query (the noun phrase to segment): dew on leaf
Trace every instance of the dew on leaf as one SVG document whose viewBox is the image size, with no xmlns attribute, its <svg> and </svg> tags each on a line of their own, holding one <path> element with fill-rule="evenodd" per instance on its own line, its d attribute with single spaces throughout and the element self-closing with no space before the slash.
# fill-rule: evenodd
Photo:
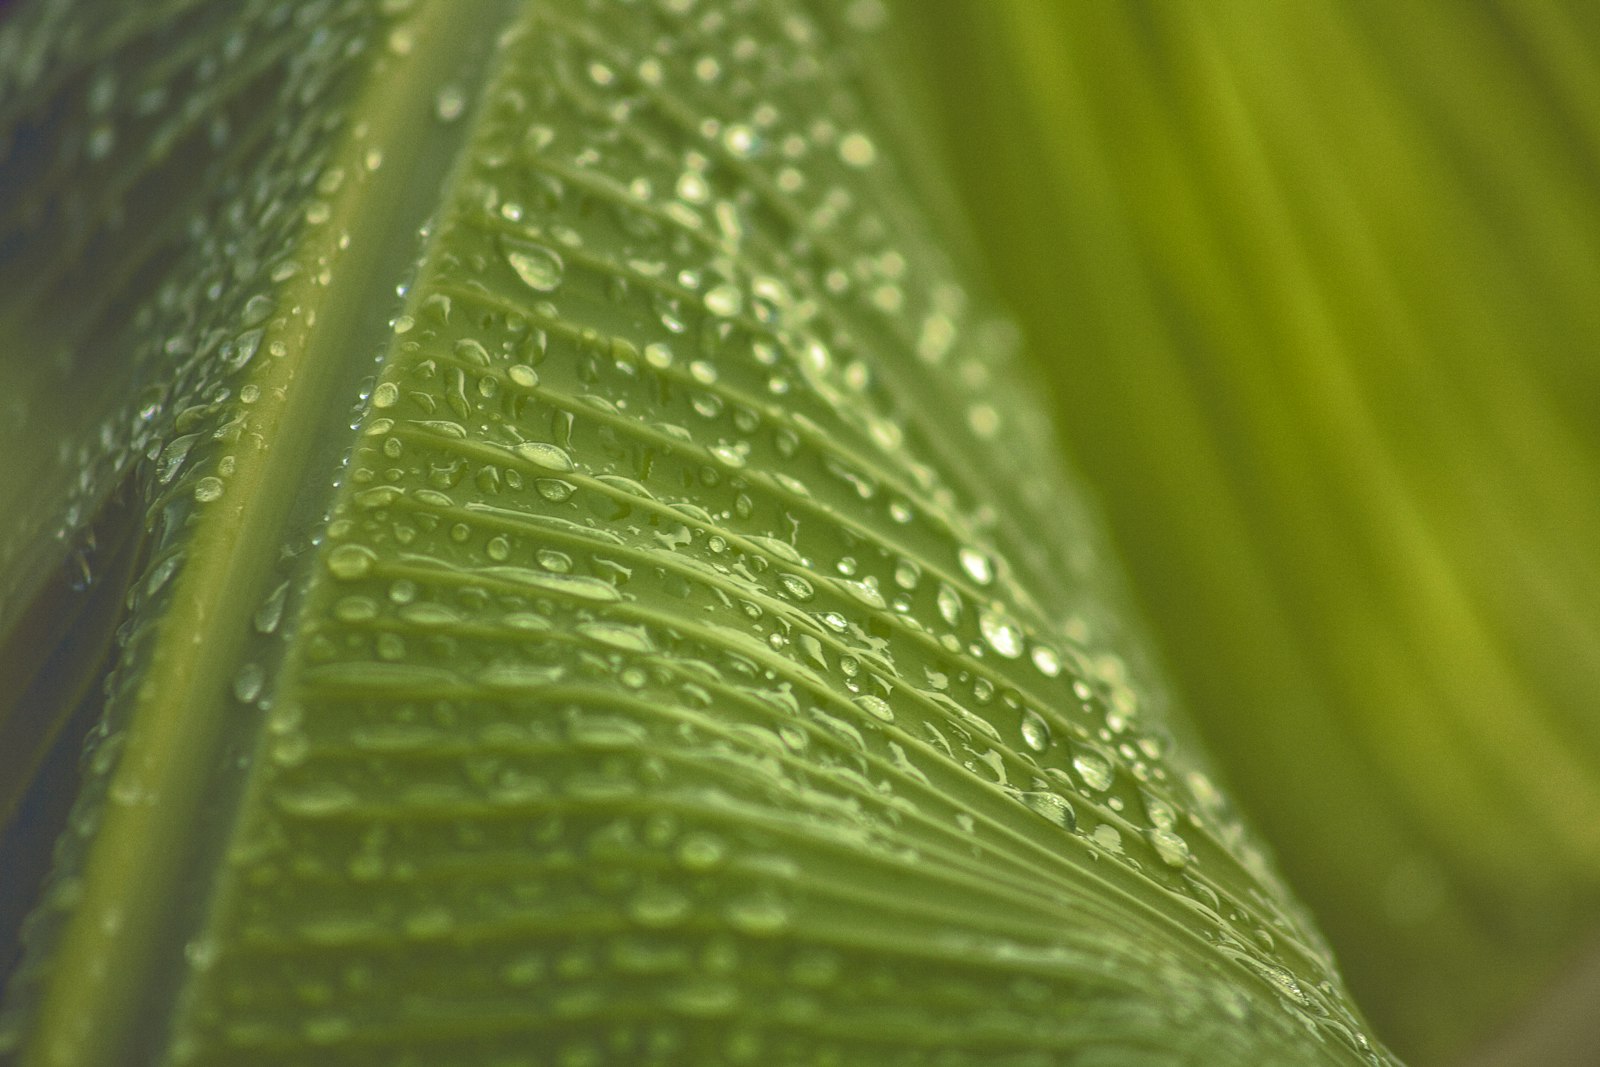
<svg viewBox="0 0 1600 1067">
<path fill-rule="evenodd" d="M 371 549 L 363 545 L 347 544 L 336 547 L 328 554 L 326 562 L 327 568 L 335 577 L 344 580 L 352 580 L 361 578 L 370 572 L 376 560 L 376 555 Z"/>
<path fill-rule="evenodd" d="M 563 279 L 564 265 L 560 256 L 555 250 L 543 245 L 516 238 L 502 237 L 500 241 L 501 251 L 506 261 L 525 285 L 538 292 L 551 292 L 559 287 Z"/>
</svg>

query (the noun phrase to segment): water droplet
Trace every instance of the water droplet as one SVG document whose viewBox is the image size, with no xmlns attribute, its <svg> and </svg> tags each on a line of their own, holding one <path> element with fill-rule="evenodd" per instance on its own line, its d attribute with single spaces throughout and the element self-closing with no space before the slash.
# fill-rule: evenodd
<svg viewBox="0 0 1600 1067">
<path fill-rule="evenodd" d="M 274 302 L 271 298 L 263 294 L 256 294 L 247 301 L 241 313 L 240 320 L 241 324 L 247 328 L 259 325 L 267 320 L 271 315 L 275 307 Z"/>
<path fill-rule="evenodd" d="M 376 560 L 376 554 L 364 545 L 346 544 L 334 548 L 327 556 L 327 568 L 335 577 L 344 580 L 354 580 L 364 576 L 370 572 Z"/>
<path fill-rule="evenodd" d="M 275 631 L 283 614 L 289 583 L 285 580 L 279 584 L 256 611 L 253 618 L 254 627 L 260 633 L 269 634 Z"/>
<path fill-rule="evenodd" d="M 1076 826 L 1076 814 L 1069 802 L 1058 794 L 1048 791 L 1036 791 L 1022 793 L 1023 802 L 1033 811 L 1059 826 L 1070 830 Z"/>
<path fill-rule="evenodd" d="M 392 407 L 399 399 L 399 388 L 395 383 L 386 381 L 378 385 L 372 394 L 371 401 L 372 408 L 385 409 Z"/>
<path fill-rule="evenodd" d="M 1020 731 L 1023 740 L 1027 747 L 1035 752 L 1045 752 L 1051 744 L 1051 731 L 1045 720 L 1035 711 L 1028 709 L 1022 715 Z"/>
<path fill-rule="evenodd" d="M 643 627 L 602 621 L 580 623 L 575 630 L 600 643 L 627 651 L 650 652 L 656 650 L 653 642 Z"/>
<path fill-rule="evenodd" d="M 1108 761 L 1099 755 L 1089 752 L 1078 752 L 1073 757 L 1072 764 L 1087 787 L 1096 792 L 1103 792 L 1109 789 L 1114 781 L 1113 771 Z"/>
<path fill-rule="evenodd" d="M 859 168 L 869 166 L 876 158 L 876 148 L 867 136 L 859 132 L 850 132 L 839 141 L 839 154 L 842 161 L 850 166 Z"/>
<path fill-rule="evenodd" d="M 223 495 L 224 485 L 220 478 L 213 476 L 205 476 L 196 482 L 193 492 L 194 499 L 201 503 L 207 503 L 215 501 Z"/>
<path fill-rule="evenodd" d="M 500 243 L 502 253 L 507 262 L 526 285 L 539 292 L 550 292 L 559 287 L 563 278 L 564 266 L 557 252 L 545 246 L 514 238 L 502 237 Z"/>
<path fill-rule="evenodd" d="M 678 197 L 687 203 L 702 204 L 709 200 L 710 192 L 709 186 L 701 174 L 693 170 L 686 170 L 680 175 L 676 184 L 676 192 Z"/>
<path fill-rule="evenodd" d="M 571 497 L 576 490 L 576 486 L 569 482 L 560 479 L 546 478 L 536 479 L 535 487 L 541 497 L 554 503 L 564 502 Z"/>
<path fill-rule="evenodd" d="M 1159 829 L 1173 829 L 1177 824 L 1177 814 L 1171 803 L 1143 789 L 1141 795 L 1142 802 L 1152 827 Z"/>
<path fill-rule="evenodd" d="M 707 292 L 704 299 L 705 306 L 713 315 L 725 318 L 737 315 L 742 308 L 742 294 L 738 287 L 730 283 L 723 283 Z"/>
<path fill-rule="evenodd" d="M 793 599 L 802 602 L 808 601 L 814 597 L 814 589 L 811 583 L 799 575 L 788 573 L 782 573 L 779 577 L 779 581 L 787 595 Z"/>
<path fill-rule="evenodd" d="M 974 581 L 980 585 L 988 585 L 993 579 L 993 565 L 990 557 L 974 548 L 963 546 L 958 553 L 959 562 L 963 571 Z"/>
<path fill-rule="evenodd" d="M 728 907 L 726 913 L 730 925 L 744 933 L 755 935 L 772 935 L 784 930 L 790 922 L 790 911 L 783 901 L 772 895 L 758 895 L 733 901 Z"/>
<path fill-rule="evenodd" d="M 1031 651 L 1031 657 L 1034 664 L 1041 674 L 1053 678 L 1059 676 L 1062 669 L 1062 665 L 1058 652 L 1046 645 L 1035 645 Z"/>
<path fill-rule="evenodd" d="M 483 568 L 484 575 L 592 602 L 617 602 L 622 596 L 612 584 L 598 577 L 544 572 L 513 566 L 492 566 Z"/>
<path fill-rule="evenodd" d="M 1024 650 L 1024 643 L 1021 631 L 1016 624 L 1003 614 L 997 606 L 982 610 L 979 619 L 980 629 L 986 641 L 994 651 L 1005 658 L 1013 659 L 1020 657 Z"/>
<path fill-rule="evenodd" d="M 1166 828 L 1158 827 L 1148 831 L 1147 836 L 1161 860 L 1170 867 L 1181 870 L 1190 862 L 1191 854 L 1186 841 L 1175 832 Z"/>
<path fill-rule="evenodd" d="M 960 595 L 951 587 L 947 584 L 941 583 L 936 599 L 939 612 L 947 624 L 953 627 L 959 625 L 962 615 L 962 603 Z"/>
<path fill-rule="evenodd" d="M 723 136 L 723 144 L 730 154 L 740 158 L 748 158 L 755 154 L 760 142 L 756 133 L 750 126 L 743 124 L 731 124 L 725 130 Z"/>
<path fill-rule="evenodd" d="M 313 781 L 296 787 L 279 790 L 275 797 L 276 802 L 280 808 L 293 814 L 312 817 L 329 815 L 345 811 L 355 804 L 357 797 L 347 786 L 331 781 Z"/>
<path fill-rule="evenodd" d="M 435 107 L 436 114 L 440 120 L 446 123 L 453 122 L 463 114 L 466 104 L 466 95 L 459 86 L 449 85 L 439 91 L 436 98 Z"/>
<path fill-rule="evenodd" d="M 1262 967 L 1267 978 L 1285 994 L 1301 1006 L 1307 1006 L 1312 1002 L 1293 974 L 1281 966 L 1274 964 L 1263 964 Z"/>
<path fill-rule="evenodd" d="M 719 839 L 708 834 L 698 833 L 687 835 L 677 848 L 678 861 L 685 867 L 692 870 L 704 870 L 712 868 L 721 862 L 726 854 L 726 849 Z"/>
<path fill-rule="evenodd" d="M 181 469 L 192 447 L 199 438 L 199 434 L 188 434 L 174 439 L 163 449 L 157 462 L 156 473 L 158 482 L 164 485 L 172 481 Z"/>
<path fill-rule="evenodd" d="M 886 723 L 892 723 L 895 719 L 894 712 L 886 701 L 878 697 L 869 695 L 863 695 L 855 698 L 855 703 L 866 711 L 876 719 Z"/>
<path fill-rule="evenodd" d="M 1113 854 L 1120 854 L 1123 850 L 1122 835 L 1117 828 L 1108 823 L 1103 823 L 1096 827 L 1091 836 L 1096 844 Z"/>
<path fill-rule="evenodd" d="M 560 472 L 574 471 L 575 465 L 569 453 L 557 445 L 543 442 L 524 442 L 517 445 L 514 450 L 517 455 L 545 469 Z"/>
<path fill-rule="evenodd" d="M 866 606 L 880 610 L 886 608 L 886 603 L 878 589 L 873 585 L 865 581 L 841 580 L 838 584 L 853 598 Z"/>
<path fill-rule="evenodd" d="M 675 924 L 687 916 L 691 906 L 688 899 L 674 890 L 663 887 L 647 887 L 634 894 L 627 906 L 628 916 L 641 925 L 652 928 L 665 928 Z"/>
<path fill-rule="evenodd" d="M 249 703 L 255 700 L 262 690 L 265 676 L 262 666 L 256 663 L 247 663 L 240 668 L 235 677 L 233 684 L 233 692 L 236 699 L 242 703 Z"/>
</svg>

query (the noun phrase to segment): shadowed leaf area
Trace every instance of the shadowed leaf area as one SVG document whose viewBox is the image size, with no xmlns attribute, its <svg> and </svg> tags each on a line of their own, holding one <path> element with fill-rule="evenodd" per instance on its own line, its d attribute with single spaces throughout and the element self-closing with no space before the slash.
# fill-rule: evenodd
<svg viewBox="0 0 1600 1067">
<path fill-rule="evenodd" d="M 0 30 L 0 497 L 5 756 L 5 915 L 14 958 L 0 1013 L 0 1058 L 29 1067 L 130 1064 L 644 1064 L 1392 1064 L 1350 1005 L 1326 949 L 1214 782 L 1143 643 L 1007 321 L 979 282 L 902 91 L 876 4 L 590 0 L 123 4 L 22 2 Z"/>
</svg>

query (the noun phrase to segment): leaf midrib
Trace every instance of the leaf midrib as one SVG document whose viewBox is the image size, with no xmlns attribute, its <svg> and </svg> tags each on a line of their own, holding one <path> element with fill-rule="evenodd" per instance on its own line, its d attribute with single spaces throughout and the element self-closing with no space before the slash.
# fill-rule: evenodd
<svg viewBox="0 0 1600 1067">
<path fill-rule="evenodd" d="M 183 877 L 223 842 L 187 841 L 203 807 L 233 809 L 239 797 L 215 794 L 198 768 L 213 767 L 230 725 L 228 689 L 249 643 L 249 618 L 271 585 L 287 529 L 318 518 L 331 491 L 329 458 L 349 434 L 342 416 L 366 365 L 359 353 L 377 351 L 386 337 L 394 290 L 416 255 L 417 233 L 438 203 L 447 168 L 459 170 L 460 148 L 474 123 L 468 115 L 452 124 L 433 124 L 434 92 L 492 40 L 509 4 L 499 3 L 492 19 L 460 20 L 446 3 L 430 6 L 410 24 L 414 46 L 369 60 L 362 88 L 341 134 L 344 144 L 330 165 L 343 168 L 347 180 L 327 202 L 327 222 L 304 230 L 295 258 L 303 268 L 276 291 L 276 308 L 300 319 L 273 318 L 261 342 L 262 357 L 253 370 L 260 397 L 250 410 L 254 441 L 240 449 L 223 497 L 202 507 L 153 652 L 128 717 L 127 738 L 83 873 L 83 895 L 66 924 L 21 1064 L 83 1065 L 124 1063 L 138 1032 L 153 1038 L 165 1030 L 140 1025 L 147 1009 L 164 1014 L 181 968 L 170 966 L 171 982 L 144 983 L 141 977 L 164 972 L 152 959 L 176 952 L 186 938 L 166 936 L 177 922 Z M 362 158 L 369 146 L 382 149 L 382 166 L 370 169 Z M 287 346 L 282 357 L 264 357 L 275 339 Z M 325 285 L 307 265 L 328 267 Z M 479 63 L 478 78 L 492 65 Z"/>
</svg>

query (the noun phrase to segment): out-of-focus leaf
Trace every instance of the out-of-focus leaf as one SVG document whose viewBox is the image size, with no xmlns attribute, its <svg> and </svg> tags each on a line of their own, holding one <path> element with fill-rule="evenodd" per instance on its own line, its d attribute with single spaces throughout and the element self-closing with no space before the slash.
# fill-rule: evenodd
<svg viewBox="0 0 1600 1067">
<path fill-rule="evenodd" d="M 1142 603 L 1207 737 L 1332 937 L 1384 1033 L 1421 1061 L 1433 1062 L 1493 1032 L 1595 934 L 1600 880 L 1600 498 L 1599 494 L 1600 306 L 1600 28 L 1593 5 L 1536 1 L 1473 5 L 1395 3 L 1093 4 L 906 5 L 905 22 L 929 57 L 931 95 L 947 116 L 960 179 L 990 257 L 1054 384 L 1062 428 L 1105 506 Z"/>
</svg>

